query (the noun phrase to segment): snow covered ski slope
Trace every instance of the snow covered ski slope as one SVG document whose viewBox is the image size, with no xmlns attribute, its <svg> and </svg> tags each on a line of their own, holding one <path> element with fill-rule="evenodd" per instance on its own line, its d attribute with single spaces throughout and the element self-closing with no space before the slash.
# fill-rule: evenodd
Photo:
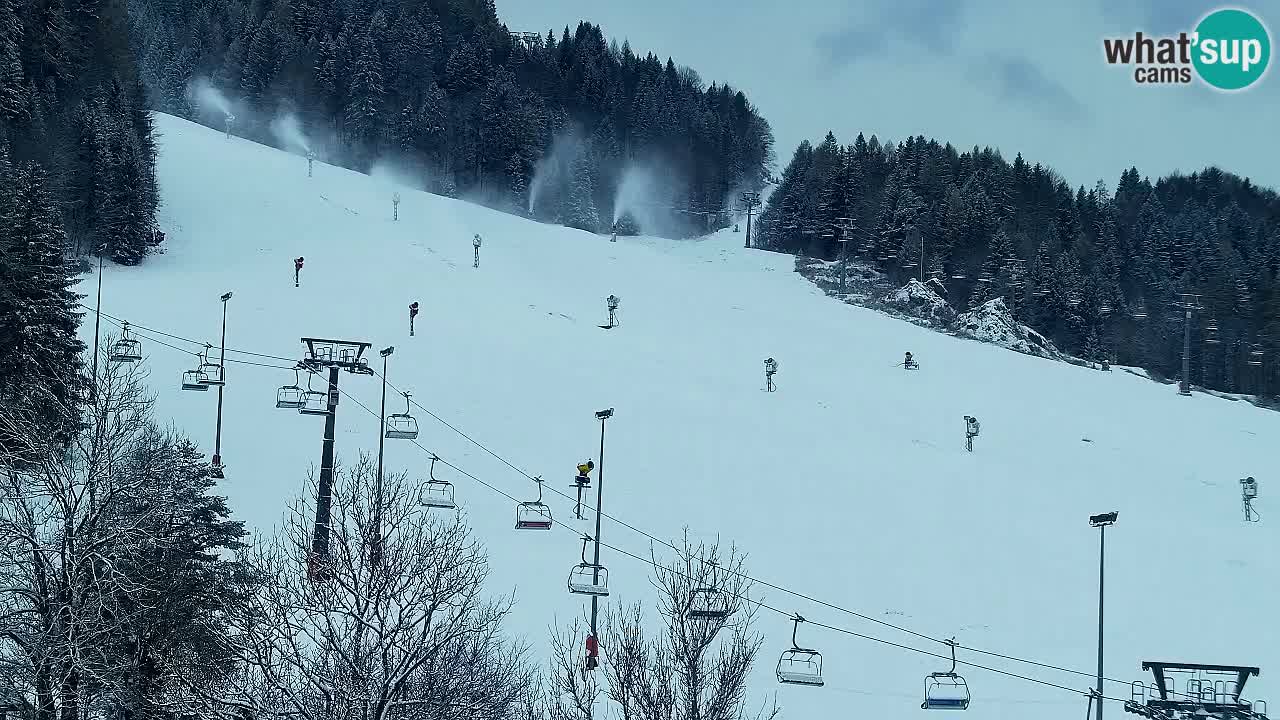
<svg viewBox="0 0 1280 720">
<path fill-rule="evenodd" d="M 300 359 L 302 335 L 369 341 L 374 349 L 395 345 L 388 378 L 426 407 L 527 473 L 544 477 L 557 524 L 586 529 L 551 486 L 569 494 L 575 463 L 597 455 L 599 408 L 617 408 L 607 430 L 604 511 L 660 538 L 675 540 L 686 524 L 695 537 L 739 543 L 753 576 L 868 617 L 972 647 L 1079 671 L 1075 674 L 962 650 L 958 658 L 1085 692 L 1095 665 L 1098 533 L 1086 522 L 1090 514 L 1116 510 L 1120 521 L 1107 532 L 1107 676 L 1141 680 L 1143 659 L 1262 666 L 1247 695 L 1280 697 L 1280 621 L 1273 598 L 1280 587 L 1275 463 L 1280 414 L 1202 395 L 1182 399 L 1173 389 L 1121 372 L 1101 373 L 941 335 L 830 299 L 792 271 L 792 258 L 742 249 L 742 235 L 727 231 L 695 242 L 606 237 L 540 224 L 406 188 L 394 223 L 391 186 L 319 163 L 309 180 L 305 159 L 158 115 L 165 252 L 137 268 L 106 269 L 103 311 L 147 328 L 218 344 L 222 292 L 235 291 L 228 305 L 228 347 Z M 812 624 L 800 627 L 800 643 L 824 654 L 826 687 L 777 686 L 773 664 L 792 639 L 789 619 L 764 609 L 758 626 L 768 636 L 753 679 L 753 704 L 776 692 L 785 717 L 918 718 L 925 674 L 947 668 L 948 662 Z M 291 371 L 233 363 L 227 370 L 223 456 L 228 468 L 224 488 L 238 514 L 255 528 L 270 531 L 319 459 L 322 419 L 274 408 L 276 388 L 295 381 Z M 489 591 L 518 593 L 513 626 L 543 650 L 550 622 L 570 620 L 584 605 L 564 584 L 581 548 L 576 532 L 517 533 L 512 500 L 444 469 L 494 565 Z M 215 394 L 181 392 L 180 373 L 193 365 L 197 345 L 142 331 L 159 410 L 212 451 Z M 961 665 L 973 693 L 969 718 L 1079 718 L 1086 707 L 1081 694 Z M 536 496 L 535 484 L 416 408 L 425 447 L 521 500 Z M 343 374 L 337 440 L 340 459 L 377 449 L 378 399 L 378 379 Z M 819 623 L 938 654 L 945 646 L 775 589 L 756 587 L 765 603 Z M 607 605 L 653 598 L 646 565 L 605 549 L 613 593 Z M 387 441 L 387 465 L 425 475 L 428 455 L 407 442 Z M 651 540 L 607 519 L 604 541 L 646 557 Z M 1238 478 L 1259 478 L 1261 523 L 1243 523 Z M 602 331 L 609 294 L 620 296 L 620 328 Z M 973 453 L 964 452 L 964 415 L 982 421 Z M 778 359 L 777 392 L 764 392 L 763 359 Z M 408 337 L 407 305 L 421 302 L 415 337 Z M 909 349 L 922 366 L 909 374 L 897 365 Z M 284 366 L 280 360 L 229 352 L 228 358 Z M 472 268 L 472 236 L 483 235 L 480 268 Z M 1107 697 L 1129 698 L 1128 684 L 1107 683 Z M 292 259 L 307 258 L 296 289 Z M 93 302 L 92 274 L 81 288 Z"/>
</svg>

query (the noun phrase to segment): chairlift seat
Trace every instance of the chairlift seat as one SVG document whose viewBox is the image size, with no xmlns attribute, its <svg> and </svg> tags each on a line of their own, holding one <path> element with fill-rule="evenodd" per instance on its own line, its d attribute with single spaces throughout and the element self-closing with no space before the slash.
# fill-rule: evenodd
<svg viewBox="0 0 1280 720">
<path fill-rule="evenodd" d="M 421 503 L 425 506 L 432 508 L 447 509 L 456 509 L 454 486 L 449 482 L 433 480 L 427 483 L 421 495 Z"/>
<path fill-rule="evenodd" d="M 550 530 L 553 524 L 553 518 L 549 507 L 540 502 L 523 502 L 517 506 L 516 529 L 521 530 Z"/>
<path fill-rule="evenodd" d="M 580 563 L 573 568 L 568 579 L 568 588 L 571 593 L 600 597 L 609 596 L 608 581 L 608 570 L 603 566 L 593 565 L 589 563 Z"/>
<path fill-rule="evenodd" d="M 209 387 L 208 383 L 203 382 L 203 373 L 198 369 L 194 369 L 183 372 L 181 389 L 189 391 L 207 391 Z"/>
<path fill-rule="evenodd" d="M 780 658 L 776 672 L 778 680 L 785 684 L 794 684 L 820 687 L 824 685 L 821 668 L 822 664 L 821 654 L 816 651 L 796 648 L 784 652 Z"/>
<path fill-rule="evenodd" d="M 276 403 L 276 407 L 280 409 L 301 409 L 305 404 L 303 397 L 303 390 L 297 386 L 284 386 L 278 390 Z"/>
<path fill-rule="evenodd" d="M 951 710 L 965 710 L 969 706 L 970 700 L 969 688 L 963 677 L 953 673 L 933 673 L 925 680 L 925 699 L 921 706 L 924 709 Z"/>
<path fill-rule="evenodd" d="M 142 358 L 140 341 L 134 339 L 124 338 L 115 343 L 109 358 L 112 362 L 126 362 L 130 363 L 140 361 Z"/>
<path fill-rule="evenodd" d="M 200 370 L 203 377 L 200 381 L 202 384 L 214 386 L 221 386 L 225 384 L 222 372 L 222 368 L 218 363 L 201 363 Z"/>
<path fill-rule="evenodd" d="M 728 616 L 728 612 L 723 595 L 718 589 L 712 587 L 696 588 L 692 595 L 690 605 L 685 614 L 688 619 L 722 619 Z"/>
<path fill-rule="evenodd" d="M 309 415 L 327 415 L 329 411 L 327 394 L 322 391 L 317 391 L 309 390 L 304 392 L 303 397 L 303 403 L 299 408 L 299 413 Z"/>
<path fill-rule="evenodd" d="M 385 435 L 386 439 L 416 439 L 418 436 L 418 425 L 416 419 L 409 415 L 405 414 L 393 414 L 387 417 L 387 424 Z"/>
</svg>

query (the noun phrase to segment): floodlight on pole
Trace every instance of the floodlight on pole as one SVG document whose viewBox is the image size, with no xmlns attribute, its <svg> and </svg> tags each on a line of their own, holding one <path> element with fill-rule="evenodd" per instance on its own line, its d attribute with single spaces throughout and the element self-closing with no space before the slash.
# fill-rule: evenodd
<svg viewBox="0 0 1280 720">
<path fill-rule="evenodd" d="M 1112 512 L 1093 515 L 1089 518 L 1090 526 L 1099 528 L 1100 537 L 1098 614 L 1097 667 L 1096 685 L 1090 699 L 1097 701 L 1097 712 L 1095 720 L 1102 720 L 1103 712 L 1103 692 L 1104 670 L 1103 650 L 1104 646 L 1104 593 L 1105 527 L 1115 524 L 1119 512 Z"/>
<path fill-rule="evenodd" d="M 375 569 L 381 566 L 383 557 L 382 513 L 383 505 L 383 475 L 386 426 L 385 415 L 385 404 L 388 368 L 387 361 L 388 357 L 394 353 L 394 346 L 390 346 L 381 350 L 380 354 L 384 362 L 382 376 L 382 382 L 378 455 L 375 494 L 373 541 L 370 550 L 370 565 Z"/>
</svg>

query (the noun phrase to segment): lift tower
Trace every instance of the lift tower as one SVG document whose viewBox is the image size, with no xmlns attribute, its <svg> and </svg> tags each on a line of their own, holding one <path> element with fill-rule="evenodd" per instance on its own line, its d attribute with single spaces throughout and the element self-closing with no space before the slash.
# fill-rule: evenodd
<svg viewBox="0 0 1280 720">
<path fill-rule="evenodd" d="M 312 550 L 308 565 L 308 576 L 313 581 L 322 581 L 327 578 L 329 550 L 336 421 L 336 411 L 339 401 L 339 373 L 344 370 L 350 374 L 371 376 L 375 374 L 362 354 L 372 346 L 368 342 L 348 341 L 305 337 L 300 339 L 307 347 L 306 355 L 299 365 L 308 372 L 318 374 L 323 368 L 328 370 L 327 400 L 319 480 L 317 489 L 316 512 Z"/>
</svg>

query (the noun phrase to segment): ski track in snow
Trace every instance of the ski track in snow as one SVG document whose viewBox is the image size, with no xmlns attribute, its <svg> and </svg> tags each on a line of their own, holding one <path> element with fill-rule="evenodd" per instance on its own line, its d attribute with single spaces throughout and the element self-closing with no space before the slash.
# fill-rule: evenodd
<svg viewBox="0 0 1280 720">
<path fill-rule="evenodd" d="M 550 623 L 569 620 L 590 604 L 564 587 L 580 548 L 569 500 L 574 464 L 598 453 L 598 408 L 617 408 L 607 430 L 605 511 L 671 541 L 689 524 L 698 537 L 739 543 L 754 576 L 939 638 L 1093 673 L 1095 658 L 1098 533 L 1086 523 L 1090 514 L 1118 509 L 1120 521 L 1107 534 L 1107 675 L 1142 680 L 1141 660 L 1170 660 L 1261 665 L 1248 697 L 1276 696 L 1280 635 L 1272 598 L 1280 581 L 1277 522 L 1269 513 L 1280 414 L 1200 394 L 1190 397 L 1126 372 L 1101 373 L 943 335 L 826 297 L 792 270 L 793 257 L 741 249 L 742 235 L 727 230 L 700 241 L 606 237 L 534 222 L 404 188 L 399 222 L 390 222 L 390 190 L 365 176 L 318 163 L 308 179 L 305 159 L 158 114 L 165 251 L 135 268 L 107 268 L 102 309 L 132 322 L 199 340 L 217 341 L 223 291 L 236 292 L 228 307 L 228 347 L 300 358 L 304 334 L 394 345 L 389 381 L 548 486 L 546 500 L 568 532 L 517 534 L 512 502 L 449 470 L 468 521 L 491 553 L 490 593 L 518 596 L 507 630 L 527 637 L 543 658 Z M 251 529 L 269 532 L 318 462 L 322 421 L 274 408 L 275 390 L 295 378 L 291 371 L 228 365 L 224 421 L 225 494 Z M 925 675 L 949 663 L 807 625 L 798 641 L 823 652 L 826 688 L 777 686 L 773 664 L 792 639 L 787 618 L 762 610 L 756 627 L 766 634 L 748 700 L 753 707 L 776 692 L 785 717 L 916 717 Z M 974 695 L 969 719 L 1009 718 L 1077 719 L 1084 697 L 961 666 Z M 171 418 L 209 453 L 213 443 L 215 396 L 179 391 L 179 375 L 194 361 L 142 335 L 161 421 Z M 534 498 L 533 484 L 417 410 L 423 445 L 514 496 Z M 342 375 L 337 456 L 349 464 L 359 450 L 376 452 L 378 424 L 354 402 L 378 408 L 378 379 Z M 941 654 L 946 647 L 760 587 L 764 601 L 814 620 Z M 605 550 L 613 586 L 604 608 L 641 600 L 654 615 L 647 566 Z M 961 651 L 958 657 L 1084 690 L 1093 680 Z M 386 442 L 387 467 L 426 477 L 426 456 L 409 443 Z M 1237 477 L 1259 478 L 1261 524 L 1243 523 Z M 603 540 L 647 557 L 650 540 L 605 520 Z M 627 324 L 604 333 L 610 293 L 620 295 Z M 779 359 L 778 392 L 763 392 L 763 358 Z M 972 454 L 963 451 L 964 414 L 983 423 Z M 407 336 L 407 303 L 422 302 L 415 338 Z M 907 349 L 922 361 L 918 372 L 892 367 Z M 473 270 L 471 237 L 485 237 L 483 266 Z M 293 287 L 291 258 L 305 255 L 300 288 Z M 1128 698 L 1128 686 L 1107 683 L 1107 696 Z"/>
</svg>

